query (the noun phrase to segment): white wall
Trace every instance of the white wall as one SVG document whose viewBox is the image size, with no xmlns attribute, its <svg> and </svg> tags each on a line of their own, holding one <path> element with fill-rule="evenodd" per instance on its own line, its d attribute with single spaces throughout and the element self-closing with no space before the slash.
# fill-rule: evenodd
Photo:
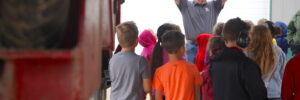
<svg viewBox="0 0 300 100">
<path fill-rule="evenodd" d="M 297 11 L 298 10 L 300 10 L 300 0 L 272 0 L 272 21 L 282 21 L 286 23 L 287 24 L 289 23 L 292 17 Z"/>
<path fill-rule="evenodd" d="M 164 23 L 168 22 L 176 24 L 180 26 L 184 33 L 183 23 L 182 22 L 182 17 L 174 1 L 175 0 L 125 0 L 125 2 L 122 6 L 122 15 L 121 20 L 122 22 L 127 21 L 135 21 L 138 27 L 140 32 L 146 29 L 150 28 L 154 30 L 155 33 L 157 29 L 157 28 Z M 252 20 L 255 24 L 259 19 L 264 18 L 269 18 L 269 5 L 269 0 L 228 0 L 224 8 L 220 14 L 218 21 L 221 22 L 225 22 L 229 19 L 233 18 L 240 17 L 244 19 Z M 141 46 L 138 46 L 136 50 L 137 53 L 139 54 L 142 50 Z"/>
<path fill-rule="evenodd" d="M 218 21 L 221 22 L 226 22 L 228 19 L 238 17 L 242 18 L 244 20 L 252 20 L 255 25 L 260 18 L 265 18 L 269 19 L 270 15 L 270 0 L 227 0 L 227 2 L 224 8 L 220 14 Z"/>
</svg>

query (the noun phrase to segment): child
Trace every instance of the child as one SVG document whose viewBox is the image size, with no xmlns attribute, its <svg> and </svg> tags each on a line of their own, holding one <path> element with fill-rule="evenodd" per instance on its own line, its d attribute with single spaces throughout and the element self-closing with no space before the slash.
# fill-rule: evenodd
<svg viewBox="0 0 300 100">
<path fill-rule="evenodd" d="M 148 61 L 150 62 L 151 54 L 152 56 L 152 51 L 156 43 L 156 38 L 154 34 L 151 30 L 145 30 L 140 34 L 139 39 L 139 44 L 144 47 L 143 52 L 142 50 L 141 56 L 144 56 L 147 60 Z"/>
<path fill-rule="evenodd" d="M 214 100 L 213 97 L 212 84 L 211 77 L 209 71 L 209 61 L 207 65 L 208 68 L 204 70 L 201 74 L 201 75 L 203 79 L 203 84 L 201 86 L 202 100 Z M 224 40 L 223 41 L 222 37 L 216 36 L 217 37 L 212 37 L 210 38 L 208 43 L 207 45 L 207 49 L 209 53 L 208 53 L 207 57 L 210 59 L 212 59 L 220 53 L 221 47 L 222 49 L 225 45 Z"/>
<path fill-rule="evenodd" d="M 215 57 L 211 60 L 209 70 L 211 76 L 213 91 L 214 99 L 217 100 L 267 100 L 267 92 L 263 81 L 261 77 L 260 70 L 259 66 L 253 61 L 247 57 L 245 55 L 241 49 L 244 45 L 237 45 L 242 43 L 237 42 L 237 40 L 240 40 L 239 36 L 242 32 L 246 32 L 249 30 L 250 26 L 249 26 L 239 18 L 234 18 L 226 22 L 223 30 L 223 34 L 226 47 L 222 48 L 220 54 Z M 245 34 L 247 33 L 242 33 Z"/>
<path fill-rule="evenodd" d="M 247 56 L 256 62 L 259 66 L 261 70 L 262 76 L 262 78 L 264 82 L 266 87 L 267 87 L 268 95 L 269 100 L 279 100 L 280 98 L 281 91 L 280 87 L 281 87 L 282 80 L 284 69 L 286 58 L 284 52 L 278 46 L 273 44 L 272 41 L 272 37 L 271 33 L 268 28 L 262 25 L 258 25 L 253 27 L 251 32 L 249 33 L 250 37 L 250 43 L 248 47 L 246 48 Z"/>
<path fill-rule="evenodd" d="M 143 57 L 136 54 L 135 54 L 134 50 L 137 45 L 138 41 L 137 36 L 138 38 L 138 30 L 135 23 L 130 21 L 131 22 L 125 22 L 121 24 L 116 27 L 118 40 L 122 48 L 121 52 L 118 53 L 113 56 L 110 61 L 109 65 L 110 77 L 112 82 L 111 85 L 111 97 L 110 95 L 111 100 L 117 100 L 121 99 L 128 100 L 140 100 L 144 99 L 145 93 L 147 93 L 151 91 L 151 80 L 148 72 L 147 65 L 147 60 Z"/>
<path fill-rule="evenodd" d="M 221 38 L 223 29 L 224 26 L 224 23 L 216 23 L 218 24 L 214 25 L 213 30 L 213 35 L 216 36 L 220 36 Z"/>
<path fill-rule="evenodd" d="M 286 66 L 283 78 L 282 85 L 282 89 L 281 87 L 282 93 L 281 91 L 282 100 L 300 100 L 300 93 L 299 95 L 300 89 L 300 66 L 299 68 L 300 62 L 300 46 L 299 44 L 295 44 L 293 48 L 294 48 L 294 52 L 297 54 L 286 64 Z"/>
<path fill-rule="evenodd" d="M 283 22 L 277 21 L 279 22 L 274 23 L 279 26 L 280 26 L 281 30 L 281 35 L 280 35 L 276 37 L 275 36 L 278 45 L 283 51 L 287 56 L 288 51 L 289 43 L 288 45 L 288 40 L 286 39 L 287 35 L 287 25 Z"/>
<path fill-rule="evenodd" d="M 166 23 L 162 25 L 158 28 L 157 32 L 157 36 L 158 40 L 154 47 L 150 63 L 151 70 L 150 72 L 152 79 L 157 68 L 161 66 L 169 61 L 169 58 L 167 53 L 165 49 L 161 46 L 162 36 L 168 31 L 174 30 L 181 31 L 179 26 L 174 24 L 168 23 Z M 151 94 L 151 98 L 156 98 L 154 97 L 155 95 L 155 91 L 154 88 Z"/>
<path fill-rule="evenodd" d="M 206 49 L 207 45 L 207 44 L 210 38 L 210 37 L 214 36 L 211 34 L 203 33 L 199 35 L 196 38 L 198 46 L 198 51 L 196 57 L 196 61 L 195 63 L 199 72 L 202 72 L 205 68 L 206 70 L 206 65 L 205 62 L 204 64 L 206 55 L 207 51 L 206 53 L 207 47 Z"/>
<path fill-rule="evenodd" d="M 162 96 L 161 92 L 163 91 L 165 92 L 166 100 L 198 100 L 200 99 L 199 94 L 200 94 L 199 89 L 200 91 L 199 86 L 201 82 L 200 74 L 197 70 L 195 65 L 191 63 L 189 63 L 182 59 L 182 57 L 185 53 L 184 44 L 185 44 L 184 40 L 184 36 L 181 32 L 175 31 L 170 31 L 166 33 L 165 33 L 162 38 L 162 45 L 166 50 L 170 59 L 169 62 L 164 65 L 156 70 L 154 78 L 153 87 L 156 91 L 155 96 L 156 100 L 161 100 Z"/>
<path fill-rule="evenodd" d="M 276 41 L 275 37 L 281 34 L 281 30 L 279 26 L 277 26 L 271 21 L 266 21 L 263 25 L 267 27 L 271 32 L 273 40 L 272 38 L 272 40 L 273 44 L 277 45 L 277 41 Z"/>
<path fill-rule="evenodd" d="M 153 76 L 155 72 L 156 69 L 169 61 L 169 58 L 167 53 L 165 49 L 163 49 L 162 45 L 161 47 L 162 36 L 168 31 L 174 30 L 181 31 L 179 26 L 174 24 L 166 23 L 162 25 L 158 28 L 157 32 L 157 36 L 158 40 L 153 50 L 152 57 L 151 57 L 152 59 L 150 64 L 151 66 L 151 76 Z"/>
</svg>

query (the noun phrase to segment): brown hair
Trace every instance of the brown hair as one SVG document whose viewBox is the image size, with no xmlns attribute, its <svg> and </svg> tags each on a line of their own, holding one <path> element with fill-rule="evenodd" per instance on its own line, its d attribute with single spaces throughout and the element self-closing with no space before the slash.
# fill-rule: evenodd
<svg viewBox="0 0 300 100">
<path fill-rule="evenodd" d="M 162 58 L 163 52 L 163 47 L 161 46 L 162 36 L 168 31 L 174 30 L 181 31 L 180 27 L 178 25 L 169 23 L 164 23 L 163 25 L 159 26 L 158 30 L 157 31 L 157 36 L 158 40 L 152 52 L 151 61 L 150 59 L 151 64 L 150 62 L 151 70 L 151 76 L 153 77 L 154 74 L 157 68 L 163 65 L 163 56 Z"/>
<path fill-rule="evenodd" d="M 255 26 L 253 22 L 250 20 L 245 20 L 243 21 L 251 27 Z"/>
<path fill-rule="evenodd" d="M 264 25 L 268 28 L 269 28 L 270 32 L 271 32 L 272 38 L 273 38 L 281 34 L 281 30 L 280 26 L 276 26 L 272 21 L 266 21 Z"/>
<path fill-rule="evenodd" d="M 250 28 L 251 27 L 247 25 L 249 24 L 247 24 L 239 18 L 235 18 L 231 19 L 227 22 L 226 23 L 223 29 L 223 34 L 222 32 L 225 41 L 236 41 L 240 32 L 244 31 L 248 31 Z"/>
<path fill-rule="evenodd" d="M 174 30 L 173 31 L 169 31 L 165 33 L 162 37 L 162 44 L 165 49 L 169 54 L 173 54 L 177 53 L 180 47 L 183 46 L 184 46 L 185 43 L 184 36 L 180 31 Z"/>
<path fill-rule="evenodd" d="M 213 36 L 215 37 L 211 37 L 208 42 L 208 47 L 207 48 L 209 52 L 213 55 L 216 55 L 217 51 L 219 50 L 223 47 L 225 47 L 225 43 L 222 37 L 218 36 Z"/>
<path fill-rule="evenodd" d="M 279 36 L 281 36 L 281 27 L 279 26 L 275 26 L 275 28 L 274 37 Z"/>
<path fill-rule="evenodd" d="M 267 21 L 269 21 L 265 18 L 260 19 L 257 23 L 257 25 L 262 25 Z"/>
<path fill-rule="evenodd" d="M 251 53 L 253 54 L 251 58 L 260 66 L 261 72 L 263 75 L 271 71 L 275 66 L 275 52 L 273 48 L 272 38 L 270 30 L 266 27 L 262 25 L 257 25 L 259 26 L 254 26 L 250 33 L 250 43 L 247 49 L 246 50 Z"/>
<path fill-rule="evenodd" d="M 120 46 L 124 48 L 128 47 L 133 46 L 136 40 L 137 40 L 138 34 L 138 29 L 136 25 L 133 21 L 128 21 L 116 26 L 118 40 L 120 44 Z"/>
<path fill-rule="evenodd" d="M 213 30 L 213 34 L 216 36 L 222 36 L 223 26 L 224 28 L 225 23 L 216 23 L 218 24 L 214 25 Z"/>
</svg>

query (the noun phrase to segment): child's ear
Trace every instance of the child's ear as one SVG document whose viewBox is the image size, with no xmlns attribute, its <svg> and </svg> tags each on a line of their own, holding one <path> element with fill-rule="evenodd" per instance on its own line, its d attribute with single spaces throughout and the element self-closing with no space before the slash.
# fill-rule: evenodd
<svg viewBox="0 0 300 100">
<path fill-rule="evenodd" d="M 181 53 L 185 54 L 186 53 L 185 46 L 184 45 L 179 48 L 179 49 Z"/>
<path fill-rule="evenodd" d="M 134 46 L 136 47 L 138 44 L 138 37 L 135 41 Z"/>
</svg>

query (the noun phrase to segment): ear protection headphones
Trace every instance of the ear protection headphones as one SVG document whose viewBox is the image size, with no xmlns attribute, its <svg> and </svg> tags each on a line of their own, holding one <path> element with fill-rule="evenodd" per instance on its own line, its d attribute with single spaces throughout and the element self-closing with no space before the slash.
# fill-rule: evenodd
<svg viewBox="0 0 300 100">
<path fill-rule="evenodd" d="M 242 48 L 246 48 L 249 44 L 250 43 L 250 39 L 248 35 L 248 31 L 244 31 L 246 30 L 242 31 L 241 31 L 238 36 L 236 42 L 237 45 Z"/>
</svg>

